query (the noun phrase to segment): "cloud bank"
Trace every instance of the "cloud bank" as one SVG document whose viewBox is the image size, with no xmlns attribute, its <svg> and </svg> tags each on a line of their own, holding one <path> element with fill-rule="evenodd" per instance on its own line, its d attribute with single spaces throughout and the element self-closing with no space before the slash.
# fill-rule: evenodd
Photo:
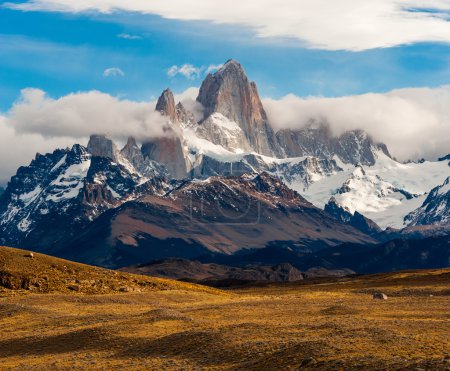
<svg viewBox="0 0 450 371">
<path fill-rule="evenodd" d="M 163 135 L 163 127 L 167 121 L 155 110 L 155 102 L 135 102 L 127 100 L 121 100 L 108 94 L 95 91 L 69 94 L 58 99 L 53 99 L 47 96 L 41 89 L 23 89 L 19 100 L 13 106 L 7 116 L 7 124 L 20 134 L 38 134 L 45 138 L 64 137 L 70 137 L 76 139 L 88 138 L 92 133 L 104 133 L 116 139 L 125 139 L 130 135 L 140 138 L 156 137 Z"/>
<path fill-rule="evenodd" d="M 96 91 L 70 94 L 57 99 L 49 98 L 43 90 L 29 88 L 22 90 L 20 97 L 7 113 L 0 115 L 0 185 L 5 184 L 16 171 L 19 166 L 26 165 L 32 160 L 37 152 L 42 153 L 51 152 L 57 148 L 63 148 L 78 143 L 86 145 L 90 134 L 100 133 L 108 135 L 119 143 L 124 143 L 128 136 L 133 136 L 139 141 L 166 135 L 163 129 L 167 122 L 159 113 L 155 111 L 156 102 L 135 102 L 127 100 L 122 100 L 107 94 Z M 175 97 L 177 101 L 181 101 L 199 120 L 202 113 L 202 107 L 194 100 L 198 93 L 198 88 L 190 88 Z"/>
<path fill-rule="evenodd" d="M 336 135 L 348 130 L 363 129 L 373 136 L 376 140 L 384 142 L 388 147 L 392 155 L 400 160 L 417 159 L 424 157 L 428 159 L 434 159 L 450 152 L 450 85 L 438 88 L 411 88 L 394 90 L 385 94 L 367 94 L 335 98 L 323 98 L 319 97 L 301 98 L 290 94 L 279 100 L 269 99 L 263 100 L 269 119 L 276 130 L 284 128 L 298 128 L 307 125 L 312 119 L 328 123 Z"/>
<path fill-rule="evenodd" d="M 368 94 L 336 98 L 309 97 L 305 98 L 289 95 L 278 100 L 267 98 L 262 101 L 272 124 L 276 130 L 287 128 L 297 129 L 309 124 L 312 119 L 328 122 L 331 128 L 337 135 L 347 130 L 364 129 L 378 141 L 386 143 L 391 153 L 400 160 L 425 158 L 434 160 L 438 157 L 450 153 L 450 85 L 437 88 L 415 88 L 394 90 L 385 94 Z M 163 127 L 166 123 L 165 119 L 155 111 L 155 102 L 135 102 L 121 99 L 96 91 L 70 94 L 57 99 L 50 98 L 40 89 L 25 89 L 18 100 L 7 113 L 0 117 L 0 184 L 4 184 L 15 172 L 19 166 L 28 164 L 36 152 L 45 153 L 77 143 L 86 144 L 89 136 L 95 133 L 105 133 L 119 143 L 124 142 L 131 135 L 142 141 L 148 138 L 164 135 Z M 202 107 L 195 99 L 198 93 L 198 88 L 190 88 L 174 97 L 176 101 L 181 101 L 186 108 L 193 112 L 198 120 L 202 117 Z"/>
<path fill-rule="evenodd" d="M 31 0 L 21 3 L 7 3 L 3 6 L 24 11 L 86 12 L 91 11 L 110 13 L 116 11 L 126 11 L 158 15 L 170 19 L 197 21 L 209 21 L 220 24 L 238 25 L 252 28 L 258 37 L 292 38 L 300 40 L 308 47 L 330 50 L 347 50 L 358 51 L 376 48 L 389 47 L 421 42 L 450 42 L 450 28 L 448 20 L 450 11 L 450 0 L 380 0 L 372 1 L 350 0 L 265 0 L 253 1 L 231 0 L 226 1 L 212 0 L 154 0 L 150 1 L 138 0 L 85 0 L 81 1 L 67 0 Z"/>
</svg>

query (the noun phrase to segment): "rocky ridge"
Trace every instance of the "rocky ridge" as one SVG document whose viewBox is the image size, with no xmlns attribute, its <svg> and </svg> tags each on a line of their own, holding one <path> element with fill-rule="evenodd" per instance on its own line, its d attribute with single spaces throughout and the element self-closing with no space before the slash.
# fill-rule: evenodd
<svg viewBox="0 0 450 371">
<path fill-rule="evenodd" d="M 448 177 L 442 185 L 433 188 L 421 206 L 411 213 L 406 216 L 406 220 L 408 221 L 410 226 L 431 225 L 450 225 L 450 177 Z"/>
</svg>

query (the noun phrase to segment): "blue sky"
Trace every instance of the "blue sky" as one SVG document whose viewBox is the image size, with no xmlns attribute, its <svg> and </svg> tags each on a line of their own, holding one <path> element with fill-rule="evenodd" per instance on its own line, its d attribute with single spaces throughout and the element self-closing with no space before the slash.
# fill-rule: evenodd
<svg viewBox="0 0 450 371">
<path fill-rule="evenodd" d="M 449 43 L 418 40 L 407 45 L 359 50 L 329 50 L 312 47 L 294 37 L 257 37 L 251 27 L 233 24 L 217 24 L 207 20 L 192 20 L 166 19 L 156 14 L 122 11 L 107 13 L 91 10 L 77 13 L 54 11 L 26 11 L 0 7 L 0 111 L 6 111 L 19 96 L 22 88 L 32 87 L 42 89 L 55 98 L 74 92 L 96 90 L 132 100 L 152 100 L 167 86 L 180 93 L 190 86 L 199 86 L 205 71 L 190 80 L 182 75 L 168 76 L 167 71 L 171 66 L 189 64 L 198 67 L 220 64 L 230 58 L 235 58 L 243 64 L 250 78 L 256 81 L 262 96 L 277 98 L 292 93 L 301 96 L 342 96 L 373 92 L 385 92 L 396 88 L 428 86 L 433 87 L 450 84 L 450 47 Z M 125 75 L 104 77 L 104 71 L 109 68 L 119 68 Z M 124 34 L 133 36 L 129 38 L 118 37 Z"/>
</svg>

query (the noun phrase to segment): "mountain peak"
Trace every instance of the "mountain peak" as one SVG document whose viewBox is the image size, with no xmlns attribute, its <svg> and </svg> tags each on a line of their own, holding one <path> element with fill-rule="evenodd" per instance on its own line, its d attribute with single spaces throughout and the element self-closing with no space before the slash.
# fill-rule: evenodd
<svg viewBox="0 0 450 371">
<path fill-rule="evenodd" d="M 274 133 L 268 122 L 267 116 L 261 101 L 255 84 L 250 82 L 245 73 L 241 65 L 236 61 L 231 59 L 224 64 L 217 72 L 208 75 L 202 84 L 197 99 L 204 107 L 204 120 L 215 113 L 219 113 L 231 121 L 237 123 L 244 133 L 251 147 L 258 153 L 271 156 L 278 153 L 278 149 Z"/>
<path fill-rule="evenodd" d="M 237 61 L 233 59 L 229 59 L 216 73 L 217 74 L 230 73 L 234 72 L 235 73 L 243 74 L 245 77 L 245 72 L 241 64 Z"/>
<path fill-rule="evenodd" d="M 137 156 L 142 156 L 140 148 L 138 146 L 134 137 L 130 136 L 127 141 L 126 145 L 124 146 L 120 152 L 122 155 L 132 163 L 133 163 L 133 159 Z"/>
<path fill-rule="evenodd" d="M 88 152 L 94 156 L 108 158 L 116 162 L 118 161 L 119 152 L 116 146 L 112 140 L 108 138 L 104 135 L 95 134 L 90 136 L 90 140 L 89 140 L 87 148 Z"/>
<path fill-rule="evenodd" d="M 170 88 L 166 88 L 162 93 L 157 102 L 156 107 L 156 111 L 160 112 L 163 116 L 167 116 L 173 123 L 178 122 L 178 118 L 177 118 L 175 102 L 174 96 Z"/>
<path fill-rule="evenodd" d="M 130 136 L 129 136 L 127 140 L 127 142 L 125 146 L 126 147 L 132 148 L 133 147 L 138 147 L 136 141 L 134 137 Z"/>
</svg>

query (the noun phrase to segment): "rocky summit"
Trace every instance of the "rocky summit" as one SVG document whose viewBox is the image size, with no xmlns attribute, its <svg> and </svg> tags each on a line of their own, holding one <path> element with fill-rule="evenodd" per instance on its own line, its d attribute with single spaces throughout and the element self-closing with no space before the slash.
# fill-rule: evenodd
<svg viewBox="0 0 450 371">
<path fill-rule="evenodd" d="M 204 108 L 204 120 L 217 112 L 229 120 L 236 123 L 242 130 L 245 138 L 244 147 L 247 142 L 254 151 L 261 154 L 269 156 L 280 155 L 280 150 L 277 144 L 275 134 L 268 121 L 267 116 L 260 99 L 255 82 L 249 82 L 242 66 L 236 60 L 228 60 L 216 73 L 208 75 L 201 86 L 197 101 L 201 103 Z"/>
</svg>

